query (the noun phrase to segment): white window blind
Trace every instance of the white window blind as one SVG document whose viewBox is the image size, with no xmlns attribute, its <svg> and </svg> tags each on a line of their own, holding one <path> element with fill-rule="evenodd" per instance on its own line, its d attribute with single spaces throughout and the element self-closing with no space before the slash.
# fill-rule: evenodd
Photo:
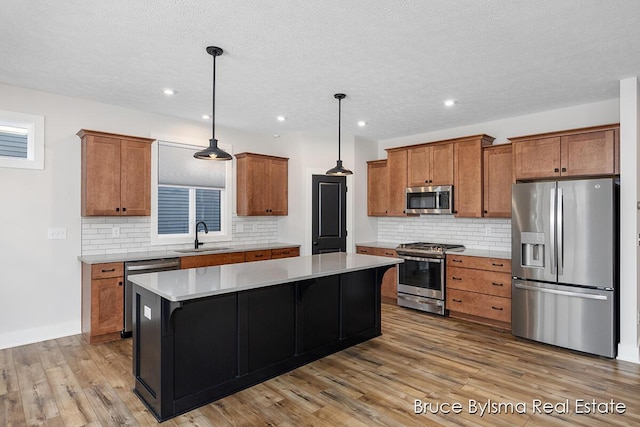
<svg viewBox="0 0 640 427">
<path fill-rule="evenodd" d="M 180 144 L 174 144 L 160 141 L 158 146 L 159 166 L 158 185 L 164 185 L 224 189 L 225 185 L 226 162 L 198 160 L 192 156 L 195 152 L 202 149 L 202 147 L 192 146 Z"/>
<path fill-rule="evenodd" d="M 0 125 L 0 156 L 26 159 L 28 156 L 28 129 L 26 128 L 12 126 Z"/>
</svg>

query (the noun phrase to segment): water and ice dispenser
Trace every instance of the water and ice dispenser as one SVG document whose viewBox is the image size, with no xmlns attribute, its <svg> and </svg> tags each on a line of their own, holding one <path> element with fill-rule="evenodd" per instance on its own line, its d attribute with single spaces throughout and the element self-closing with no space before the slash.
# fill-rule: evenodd
<svg viewBox="0 0 640 427">
<path fill-rule="evenodd" d="M 521 232 L 521 263 L 522 267 L 541 268 L 545 268 L 544 260 L 545 258 L 545 234 L 537 232 Z"/>
</svg>

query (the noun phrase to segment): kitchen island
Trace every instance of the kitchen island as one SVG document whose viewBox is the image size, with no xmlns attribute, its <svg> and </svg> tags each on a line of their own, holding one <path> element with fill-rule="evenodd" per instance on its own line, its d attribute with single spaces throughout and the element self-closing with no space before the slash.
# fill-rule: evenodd
<svg viewBox="0 0 640 427">
<path fill-rule="evenodd" d="M 165 420 L 381 334 L 380 303 L 380 285 L 385 271 L 403 261 L 399 259 L 356 254 L 331 253 L 319 255 L 136 275 L 131 278 L 134 284 L 133 365 L 135 380 L 134 392 L 161 422 Z"/>
</svg>

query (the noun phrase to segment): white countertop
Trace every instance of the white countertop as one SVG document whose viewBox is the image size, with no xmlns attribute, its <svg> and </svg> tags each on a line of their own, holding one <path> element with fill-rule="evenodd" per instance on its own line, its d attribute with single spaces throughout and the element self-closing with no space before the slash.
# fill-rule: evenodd
<svg viewBox="0 0 640 427">
<path fill-rule="evenodd" d="M 285 243 L 279 242 L 272 242 L 270 243 L 236 245 L 224 245 L 224 243 L 213 245 L 206 244 L 197 252 L 178 252 L 174 250 L 153 251 L 143 252 L 125 252 L 112 254 L 98 255 L 89 255 L 79 256 L 78 259 L 87 264 L 97 264 L 115 262 L 124 262 L 142 260 L 158 259 L 193 256 L 216 253 L 227 253 L 251 251 L 256 250 L 277 249 L 295 247 L 300 247 L 300 244 Z M 217 249 L 221 247 L 225 249 Z"/>
<path fill-rule="evenodd" d="M 285 283 L 304 280 L 402 263 L 402 259 L 346 253 L 329 253 L 324 254 L 209 267 L 141 274 L 128 277 L 132 282 L 170 301 L 182 301 L 258 288 Z"/>
</svg>

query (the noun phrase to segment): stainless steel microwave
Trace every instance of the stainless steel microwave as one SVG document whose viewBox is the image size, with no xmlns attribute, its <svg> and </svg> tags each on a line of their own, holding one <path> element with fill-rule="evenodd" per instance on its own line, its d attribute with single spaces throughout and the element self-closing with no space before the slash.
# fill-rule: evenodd
<svg viewBox="0 0 640 427">
<path fill-rule="evenodd" d="M 406 188 L 406 205 L 405 207 L 406 213 L 421 214 L 450 214 L 454 213 L 453 206 L 453 186 L 448 185 L 442 186 L 412 187 Z"/>
</svg>

